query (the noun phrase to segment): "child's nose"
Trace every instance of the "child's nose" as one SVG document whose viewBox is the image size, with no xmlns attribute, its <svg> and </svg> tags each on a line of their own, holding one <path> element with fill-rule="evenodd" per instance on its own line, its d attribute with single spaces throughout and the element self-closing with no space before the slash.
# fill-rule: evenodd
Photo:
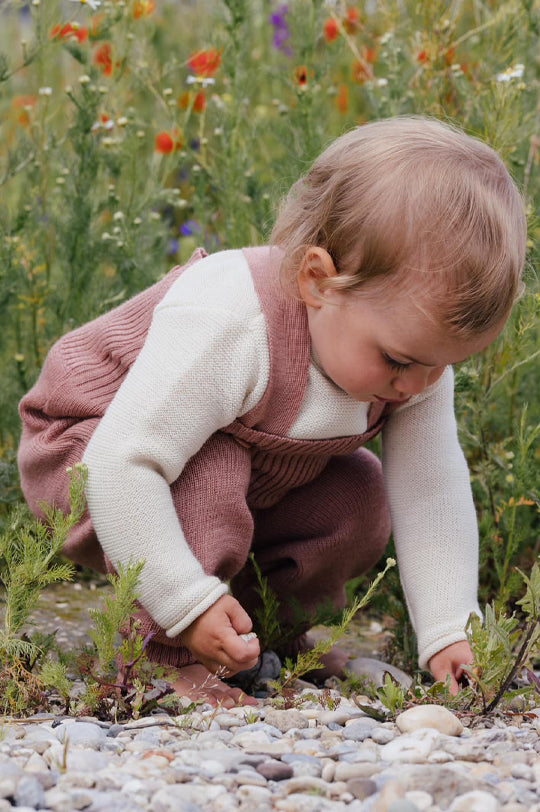
<svg viewBox="0 0 540 812">
<path fill-rule="evenodd" d="M 419 394 L 426 388 L 436 382 L 444 370 L 444 366 L 438 367 L 423 367 L 419 365 L 413 365 L 393 381 L 394 389 L 401 394 L 409 396 Z"/>
</svg>

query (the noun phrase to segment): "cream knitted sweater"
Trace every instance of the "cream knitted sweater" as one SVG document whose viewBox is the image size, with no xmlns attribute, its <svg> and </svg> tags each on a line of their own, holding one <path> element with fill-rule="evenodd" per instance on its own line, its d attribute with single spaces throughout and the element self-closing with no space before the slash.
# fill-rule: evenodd
<svg viewBox="0 0 540 812">
<path fill-rule="evenodd" d="M 264 394 L 270 372 L 265 322 L 244 255 L 237 250 L 221 252 L 204 259 L 204 274 L 198 262 L 183 273 L 157 307 L 146 343 L 93 435 L 83 459 L 89 470 L 87 496 L 91 517 L 101 545 L 113 563 L 145 559 L 140 588 L 142 604 L 173 638 L 228 589 L 213 577 L 206 576 L 185 542 L 170 496 L 169 485 L 177 479 L 186 464 L 212 434 L 252 409 Z M 477 601 L 478 538 L 468 470 L 458 442 L 453 406 L 453 374 L 449 367 L 437 383 L 393 413 L 383 431 L 383 469 L 401 578 L 411 619 L 418 637 L 420 667 L 425 667 L 430 658 L 445 646 L 465 638 L 464 629 L 470 612 L 479 612 Z M 299 439 L 319 439 L 360 434 L 366 430 L 368 404 L 355 401 L 334 385 L 313 361 L 304 400 L 289 436 Z M 189 575 L 189 596 L 170 585 Z"/>
</svg>

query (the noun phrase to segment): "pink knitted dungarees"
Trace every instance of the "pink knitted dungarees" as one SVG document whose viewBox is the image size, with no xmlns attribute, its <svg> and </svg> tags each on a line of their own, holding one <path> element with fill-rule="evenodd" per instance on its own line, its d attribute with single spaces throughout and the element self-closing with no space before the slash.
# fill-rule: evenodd
<svg viewBox="0 0 540 812">
<path fill-rule="evenodd" d="M 171 487 L 171 495 L 187 541 L 206 572 L 230 583 L 231 590 L 251 615 L 258 601 L 248 554 L 253 551 L 264 576 L 282 603 L 286 623 L 287 601 L 294 597 L 308 614 L 329 598 L 337 608 L 345 605 L 345 582 L 369 569 L 383 552 L 391 531 L 379 460 L 362 446 L 382 429 L 387 415 L 381 404 L 371 404 L 366 434 L 322 440 L 295 440 L 287 436 L 303 400 L 309 374 L 310 344 L 305 305 L 281 292 L 278 282 L 279 252 L 266 248 L 244 249 L 267 324 L 270 366 L 269 381 L 264 395 L 254 409 L 208 439 Z M 37 514 L 40 499 L 67 509 L 67 467 L 81 460 L 88 441 L 143 344 L 150 325 L 153 310 L 182 271 L 205 255 L 199 248 L 185 267 L 173 269 L 164 279 L 116 309 L 63 337 L 51 350 L 38 381 L 20 403 L 23 431 L 19 452 L 21 482 L 26 499 Z M 68 539 L 63 552 L 74 561 L 104 571 L 113 569 L 101 550 L 88 512 Z M 155 632 L 147 650 L 151 660 L 177 666 L 193 661 L 189 651 L 182 646 L 181 635 L 170 639 L 141 606 L 142 632 Z"/>
</svg>

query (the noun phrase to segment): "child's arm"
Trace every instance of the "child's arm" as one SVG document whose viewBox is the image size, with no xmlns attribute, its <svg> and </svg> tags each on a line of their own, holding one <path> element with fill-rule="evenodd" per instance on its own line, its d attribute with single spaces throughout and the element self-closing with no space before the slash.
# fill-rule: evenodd
<svg viewBox="0 0 540 812">
<path fill-rule="evenodd" d="M 420 667 L 425 668 L 435 655 L 466 639 L 465 629 L 471 612 L 480 614 L 477 599 L 478 567 L 478 531 L 467 465 L 458 441 L 453 405 L 453 373 L 449 367 L 437 383 L 410 404 L 393 414 L 383 433 L 383 467 L 401 579 L 411 619 L 417 635 Z M 444 658 L 440 661 L 456 676 L 459 665 L 451 654 L 450 661 Z"/>
<path fill-rule="evenodd" d="M 144 346 L 89 443 L 84 459 L 89 471 L 87 495 L 90 512 L 100 542 L 112 563 L 145 560 L 140 582 L 141 603 L 171 638 L 179 634 L 227 592 L 227 586 L 214 576 L 206 574 L 188 546 L 172 500 L 170 486 L 180 475 L 185 465 L 212 434 L 255 405 L 264 391 L 267 379 L 260 365 L 260 345 L 265 346 L 266 331 L 263 316 L 252 309 L 251 298 L 243 309 L 244 276 L 230 275 L 225 263 L 241 266 L 242 252 L 229 252 L 214 262 L 216 273 L 207 273 L 198 266 L 210 262 L 211 257 L 192 267 L 175 283 L 156 312 Z M 234 303 L 227 301 L 227 289 L 232 291 Z M 188 274 L 196 279 L 190 288 Z"/>
</svg>

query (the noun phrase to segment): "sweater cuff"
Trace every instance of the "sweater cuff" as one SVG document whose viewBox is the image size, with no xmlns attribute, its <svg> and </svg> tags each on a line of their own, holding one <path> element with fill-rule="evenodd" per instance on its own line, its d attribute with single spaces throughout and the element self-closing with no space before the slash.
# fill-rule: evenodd
<svg viewBox="0 0 540 812">
<path fill-rule="evenodd" d="M 215 578 L 216 586 L 199 602 L 188 611 L 182 618 L 169 628 L 166 629 L 166 637 L 173 638 L 184 630 L 196 619 L 215 603 L 221 596 L 228 593 L 228 586 Z"/>
</svg>

